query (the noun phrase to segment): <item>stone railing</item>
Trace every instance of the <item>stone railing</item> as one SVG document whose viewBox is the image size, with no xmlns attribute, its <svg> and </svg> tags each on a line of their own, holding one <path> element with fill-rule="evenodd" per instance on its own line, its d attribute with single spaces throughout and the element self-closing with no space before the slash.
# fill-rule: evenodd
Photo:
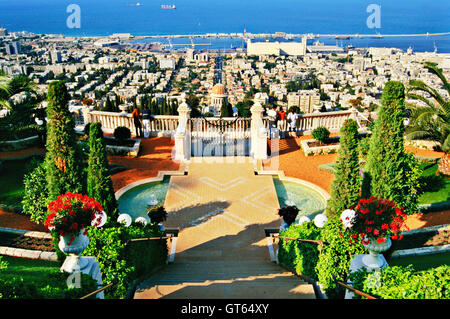
<svg viewBox="0 0 450 319">
<path fill-rule="evenodd" d="M 303 114 L 298 116 L 296 128 L 298 133 L 309 134 L 315 129 L 322 126 L 326 127 L 332 132 L 339 132 L 345 121 L 350 118 L 356 119 L 359 114 L 355 111 L 350 110 L 346 111 L 325 112 L 321 113 L 313 113 Z M 264 117 L 263 120 L 265 128 L 269 131 L 269 122 L 268 117 Z"/>
<path fill-rule="evenodd" d="M 95 111 L 83 110 L 83 116 L 84 124 L 95 122 L 101 122 L 103 131 L 107 133 L 113 133 L 116 127 L 123 126 L 129 128 L 132 134 L 136 133 L 134 122 L 131 113 L 121 113 L 113 112 Z M 150 136 L 171 136 L 173 132 L 177 129 L 178 123 L 178 116 L 156 115 L 153 121 L 150 122 Z"/>
</svg>

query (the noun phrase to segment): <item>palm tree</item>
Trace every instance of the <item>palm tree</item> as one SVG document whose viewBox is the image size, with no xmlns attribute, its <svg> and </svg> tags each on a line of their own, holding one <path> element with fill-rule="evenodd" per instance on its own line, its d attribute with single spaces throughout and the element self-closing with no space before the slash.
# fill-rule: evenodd
<svg viewBox="0 0 450 319">
<path fill-rule="evenodd" d="M 450 101 L 445 99 L 438 91 L 420 80 L 411 80 L 406 94 L 408 98 L 423 102 L 426 106 L 419 106 L 415 105 L 410 107 L 412 112 L 409 125 L 406 130 L 406 138 L 410 140 L 423 139 L 435 141 L 441 143 L 441 147 L 445 154 L 441 161 L 438 169 L 442 174 L 450 175 Z M 435 63 L 425 62 L 425 67 L 429 72 L 439 77 L 443 84 L 443 88 L 450 94 L 450 86 L 441 69 L 439 69 Z M 428 99 L 419 93 L 426 93 L 432 97 Z"/>
<path fill-rule="evenodd" d="M 0 71 L 0 107 L 5 106 L 7 106 L 7 101 L 10 95 L 9 84 L 8 86 L 9 78 L 4 73 Z"/>
</svg>

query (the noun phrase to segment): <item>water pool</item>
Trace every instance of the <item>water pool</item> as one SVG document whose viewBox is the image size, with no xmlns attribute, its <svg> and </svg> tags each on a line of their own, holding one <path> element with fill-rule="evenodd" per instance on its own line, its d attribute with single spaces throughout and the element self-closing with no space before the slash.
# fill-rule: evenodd
<svg viewBox="0 0 450 319">
<path fill-rule="evenodd" d="M 273 179 L 280 207 L 281 206 L 289 206 L 294 205 L 301 210 L 300 211 L 297 219 L 302 216 L 307 216 L 311 218 L 325 210 L 327 202 L 319 192 L 309 187 L 296 182 L 282 181 L 279 178 L 275 177 Z"/>
<path fill-rule="evenodd" d="M 139 217 L 144 217 L 148 222 L 149 220 L 146 210 L 149 205 L 149 201 L 153 204 L 164 204 L 165 199 L 169 186 L 170 176 L 166 176 L 162 181 L 146 183 L 135 187 L 125 192 L 118 200 L 118 206 L 120 214 L 127 214 L 131 216 L 133 220 Z"/>
</svg>

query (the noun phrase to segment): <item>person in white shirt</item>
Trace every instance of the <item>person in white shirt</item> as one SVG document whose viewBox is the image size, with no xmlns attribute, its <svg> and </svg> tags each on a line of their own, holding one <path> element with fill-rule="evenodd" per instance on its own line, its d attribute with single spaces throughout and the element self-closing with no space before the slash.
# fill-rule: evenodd
<svg viewBox="0 0 450 319">
<path fill-rule="evenodd" d="M 295 137 L 296 137 L 296 123 L 298 118 L 298 114 L 295 112 L 294 108 L 290 108 L 290 110 L 287 116 L 287 118 L 289 126 L 289 135 Z"/>
</svg>

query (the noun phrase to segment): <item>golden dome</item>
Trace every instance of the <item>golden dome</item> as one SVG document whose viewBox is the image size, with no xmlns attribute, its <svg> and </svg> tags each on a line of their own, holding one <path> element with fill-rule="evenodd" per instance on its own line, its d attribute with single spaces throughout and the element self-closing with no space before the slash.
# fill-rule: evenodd
<svg viewBox="0 0 450 319">
<path fill-rule="evenodd" d="M 215 85 L 212 89 L 212 94 L 221 95 L 225 95 L 225 86 L 222 84 L 219 83 Z"/>
</svg>

